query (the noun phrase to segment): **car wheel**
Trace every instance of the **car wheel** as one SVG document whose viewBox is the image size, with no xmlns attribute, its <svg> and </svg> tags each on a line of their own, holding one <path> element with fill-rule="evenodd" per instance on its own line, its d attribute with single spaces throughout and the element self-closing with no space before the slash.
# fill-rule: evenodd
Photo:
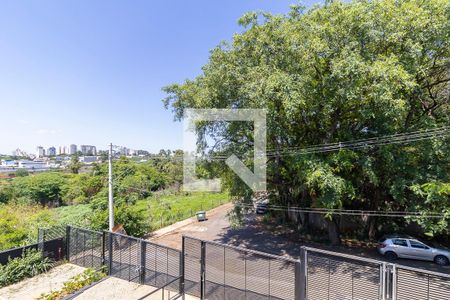
<svg viewBox="0 0 450 300">
<path fill-rule="evenodd" d="M 434 262 L 439 265 L 444 266 L 448 264 L 449 264 L 449 262 L 448 258 L 442 255 L 439 255 L 434 258 Z"/>
<path fill-rule="evenodd" d="M 393 260 L 397 259 L 397 254 L 395 252 L 389 251 L 387 252 L 386 252 L 384 256 L 387 257 L 385 258 L 389 260 Z"/>
</svg>

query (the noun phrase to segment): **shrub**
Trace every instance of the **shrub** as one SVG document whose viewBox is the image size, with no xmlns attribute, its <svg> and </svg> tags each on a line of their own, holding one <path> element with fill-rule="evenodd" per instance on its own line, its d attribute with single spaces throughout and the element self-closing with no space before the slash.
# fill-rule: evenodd
<svg viewBox="0 0 450 300">
<path fill-rule="evenodd" d="M 50 204 L 59 204 L 63 195 L 63 188 L 65 184 L 66 180 L 61 174 L 55 173 L 43 173 L 32 176 L 23 177 L 19 177 L 14 180 L 14 188 L 17 194 L 16 196 L 28 199 L 29 203 L 39 203 L 43 205 Z"/>
<path fill-rule="evenodd" d="M 149 229 L 149 223 L 146 219 L 144 211 L 138 208 L 124 204 L 116 206 L 114 211 L 115 221 L 116 224 L 122 224 L 127 233 L 128 234 L 133 236 L 140 237 L 147 233 Z M 108 224 L 108 209 L 97 209 L 99 210 L 94 210 L 90 220 L 92 229 L 97 230 L 107 230 L 109 225 Z"/>
<path fill-rule="evenodd" d="M 21 257 L 9 260 L 7 264 L 0 266 L 0 287 L 1 287 L 18 282 L 26 278 L 35 276 L 41 273 L 45 272 L 49 269 L 51 265 L 51 261 L 47 258 L 42 256 L 42 253 L 36 250 L 25 250 Z"/>
<path fill-rule="evenodd" d="M 25 244 L 31 241 L 35 242 L 37 237 L 37 228 L 50 226 L 54 223 L 54 219 L 53 211 L 36 205 L 28 205 L 8 204 L 6 205 L 0 205 L 0 250 L 7 249 Z"/>
<path fill-rule="evenodd" d="M 19 169 L 15 172 L 15 176 L 20 177 L 25 177 L 29 175 L 29 172 L 25 169 Z"/>
<path fill-rule="evenodd" d="M 63 284 L 63 288 L 57 291 L 53 291 L 47 294 L 43 294 L 37 299 L 42 300 L 57 300 L 62 299 L 68 295 L 72 294 L 86 286 L 87 286 L 101 279 L 107 275 L 103 272 L 97 271 L 91 268 L 87 268 L 84 272 L 77 275 L 73 277 L 68 281 Z"/>
</svg>

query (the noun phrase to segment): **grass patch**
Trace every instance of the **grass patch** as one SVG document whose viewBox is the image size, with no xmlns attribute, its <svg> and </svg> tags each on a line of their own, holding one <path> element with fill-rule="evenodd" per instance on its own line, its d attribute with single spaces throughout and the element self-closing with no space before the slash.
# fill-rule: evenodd
<svg viewBox="0 0 450 300">
<path fill-rule="evenodd" d="M 85 228 L 89 228 L 89 217 L 92 212 L 91 208 L 90 208 L 89 204 L 79 204 L 77 205 L 65 206 L 59 207 L 54 209 L 55 214 L 56 222 L 61 225 L 68 224 Z"/>
<path fill-rule="evenodd" d="M 231 201 L 227 193 L 207 193 L 195 192 L 197 193 L 179 194 L 158 197 L 157 195 L 144 200 L 141 200 L 136 203 L 136 207 L 145 212 L 150 223 L 150 227 L 152 231 L 160 228 L 188 218 L 194 216 L 197 211 L 205 210 L 209 210 Z"/>
</svg>

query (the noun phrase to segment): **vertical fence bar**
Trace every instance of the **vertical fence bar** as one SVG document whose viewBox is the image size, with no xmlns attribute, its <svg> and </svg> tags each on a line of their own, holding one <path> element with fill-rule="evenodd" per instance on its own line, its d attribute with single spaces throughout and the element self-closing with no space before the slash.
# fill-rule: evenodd
<svg viewBox="0 0 450 300">
<path fill-rule="evenodd" d="M 182 236 L 182 250 L 180 254 L 180 263 L 179 270 L 180 268 L 179 274 L 181 277 L 180 276 L 179 290 L 183 300 L 185 300 L 185 238 L 186 237 Z"/>
<path fill-rule="evenodd" d="M 66 226 L 66 258 L 69 262 L 70 260 L 70 238 L 71 228 L 70 226 Z"/>
<path fill-rule="evenodd" d="M 108 275 L 112 275 L 113 265 L 113 238 L 112 234 L 108 232 L 108 253 Z"/>
<path fill-rule="evenodd" d="M 391 297 L 392 300 L 396 300 L 397 298 L 397 271 L 396 266 L 395 264 L 391 264 L 392 276 L 391 293 L 392 296 Z"/>
<path fill-rule="evenodd" d="M 145 270 L 146 256 L 146 243 L 145 241 L 141 239 L 140 242 L 140 282 L 141 284 L 145 284 L 146 269 Z"/>
<path fill-rule="evenodd" d="M 206 245 L 204 241 L 201 241 L 201 253 L 200 270 L 201 274 L 200 279 L 200 297 L 202 300 L 205 299 L 205 259 L 206 253 L 205 249 L 206 249 L 205 245 Z"/>
<path fill-rule="evenodd" d="M 381 294 L 381 298 L 382 300 L 386 300 L 389 299 L 388 290 L 387 286 L 385 285 L 387 284 L 386 275 L 387 272 L 386 263 L 382 263 L 380 270 L 380 276 L 381 284 L 380 288 Z"/>
<path fill-rule="evenodd" d="M 83 266 L 86 267 L 86 255 L 85 251 L 86 247 L 86 235 L 83 231 L 82 235 L 83 237 L 83 249 L 82 247 L 83 251 L 82 255 L 83 259 Z"/>
<path fill-rule="evenodd" d="M 106 249 L 106 232 L 103 231 L 102 234 L 101 255 L 101 266 L 104 266 L 106 262 L 106 255 L 105 257 Z"/>
<path fill-rule="evenodd" d="M 302 248 L 301 246 L 300 253 L 300 261 L 295 263 L 295 300 L 305 300 L 306 298 L 305 292 L 306 280 L 305 275 L 306 263 L 306 251 L 303 246 Z"/>
</svg>

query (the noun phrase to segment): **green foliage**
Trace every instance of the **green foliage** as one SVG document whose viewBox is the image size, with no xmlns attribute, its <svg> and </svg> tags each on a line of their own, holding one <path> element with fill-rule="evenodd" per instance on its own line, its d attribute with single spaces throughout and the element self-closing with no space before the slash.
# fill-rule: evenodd
<svg viewBox="0 0 450 300">
<path fill-rule="evenodd" d="M 47 271 L 51 266 L 51 262 L 49 259 L 42 256 L 42 253 L 36 250 L 25 250 L 22 257 L 16 258 L 9 260 L 6 265 L 0 265 L 0 287 L 6 286 L 20 281 L 26 278 L 32 277 Z"/>
<path fill-rule="evenodd" d="M 10 183 L 5 181 L 0 181 L 0 204 L 9 202 L 9 201 L 13 199 L 14 191 Z"/>
<path fill-rule="evenodd" d="M 81 273 L 74 276 L 68 281 L 64 282 L 62 289 L 57 291 L 53 291 L 47 294 L 43 294 L 37 299 L 42 300 L 58 300 L 63 299 L 67 296 L 74 293 L 83 288 L 91 284 L 100 280 L 106 276 L 105 272 L 99 271 L 94 270 L 96 269 L 88 268 Z"/>
<path fill-rule="evenodd" d="M 29 175 L 29 172 L 25 169 L 19 169 L 15 172 L 15 176 L 20 177 L 24 177 Z"/>
<path fill-rule="evenodd" d="M 150 223 L 150 230 L 154 230 L 194 216 L 197 211 L 208 210 L 230 201 L 227 193 L 198 193 L 180 193 L 164 196 L 156 195 L 148 199 L 140 200 L 135 204 L 137 208 L 145 212 L 145 217 Z"/>
<path fill-rule="evenodd" d="M 0 250 L 7 249 L 26 244 L 32 242 L 32 243 L 36 242 L 37 236 L 37 231 L 39 227 L 46 227 L 55 223 L 53 213 L 49 209 L 45 209 L 38 206 L 22 205 L 9 204 L 7 205 L 0 205 Z"/>
<path fill-rule="evenodd" d="M 74 174 L 78 174 L 80 169 L 81 169 L 82 165 L 80 161 L 79 160 L 79 156 L 77 155 L 73 155 L 71 158 L 71 160 L 68 166 L 69 170 Z"/>
<path fill-rule="evenodd" d="M 263 108 L 267 110 L 267 148 L 280 149 L 363 139 L 448 125 L 450 120 L 448 96 L 450 73 L 449 20 L 450 2 L 446 0 L 391 0 L 355 1 L 349 2 L 331 1 L 303 13 L 301 8 L 296 5 L 288 15 L 246 14 L 239 22 L 247 28 L 243 33 L 234 35 L 232 43 L 225 43 L 211 51 L 209 62 L 203 68 L 203 73 L 195 79 L 165 87 L 165 105 L 172 108 L 177 119 L 182 119 L 185 108 Z M 376 210 L 410 210 L 416 206 L 415 197 L 407 187 L 435 180 L 446 182 L 450 167 L 448 159 L 449 145 L 448 138 L 406 145 L 391 145 L 344 151 L 336 154 L 316 154 L 273 157 L 268 162 L 268 186 L 273 200 L 282 205 L 287 205 Z M 200 146 L 206 151 L 207 140 L 212 138 L 218 152 L 226 155 L 232 153 L 251 158 L 253 143 L 253 127 L 247 122 L 220 123 L 204 122 L 197 124 Z M 249 196 L 249 190 L 241 187 L 243 183 L 226 168 L 218 166 L 233 195 Z M 371 220 L 367 229 L 372 238 L 376 227 Z M 434 230 L 443 232 L 443 226 L 437 225 Z M 251 160 L 243 161 L 251 168 Z M 330 231 L 337 227 L 330 223 Z"/>
<path fill-rule="evenodd" d="M 42 173 L 37 175 L 18 178 L 16 178 L 13 182 L 14 189 L 16 198 L 21 198 L 23 202 L 31 204 L 38 203 L 44 205 L 52 204 L 55 205 L 59 205 L 63 196 L 63 191 L 66 180 L 61 173 Z"/>
<path fill-rule="evenodd" d="M 90 221 L 89 221 L 92 211 L 89 204 L 79 204 L 75 205 L 63 206 L 53 209 L 54 213 L 55 222 L 61 225 L 65 225 L 69 224 L 83 228 L 90 228 Z"/>
<path fill-rule="evenodd" d="M 450 226 L 449 222 L 450 218 L 450 183 L 438 182 L 430 182 L 420 185 L 414 185 L 410 187 L 413 193 L 418 196 L 417 203 L 415 207 L 417 211 L 421 211 L 423 216 L 426 216 L 434 212 L 438 212 L 447 217 L 440 218 L 424 218 L 416 217 L 412 219 L 424 227 L 428 236 L 432 236 L 438 233 L 444 232 L 447 237 L 450 235 Z"/>
<path fill-rule="evenodd" d="M 136 236 L 137 237 L 141 237 L 149 232 L 149 228 L 148 219 L 146 219 L 144 211 L 133 206 L 129 206 L 125 204 L 116 205 L 114 212 L 115 222 L 117 224 L 122 224 L 128 235 Z M 92 229 L 97 230 L 107 230 L 109 226 L 108 211 L 107 209 L 100 209 L 94 210 L 90 218 L 90 222 Z"/>
<path fill-rule="evenodd" d="M 104 188 L 106 184 L 104 179 L 100 176 L 91 175 L 87 174 L 81 174 L 75 175 L 69 178 L 65 187 L 63 199 L 63 203 L 67 205 L 88 203 Z"/>
</svg>

